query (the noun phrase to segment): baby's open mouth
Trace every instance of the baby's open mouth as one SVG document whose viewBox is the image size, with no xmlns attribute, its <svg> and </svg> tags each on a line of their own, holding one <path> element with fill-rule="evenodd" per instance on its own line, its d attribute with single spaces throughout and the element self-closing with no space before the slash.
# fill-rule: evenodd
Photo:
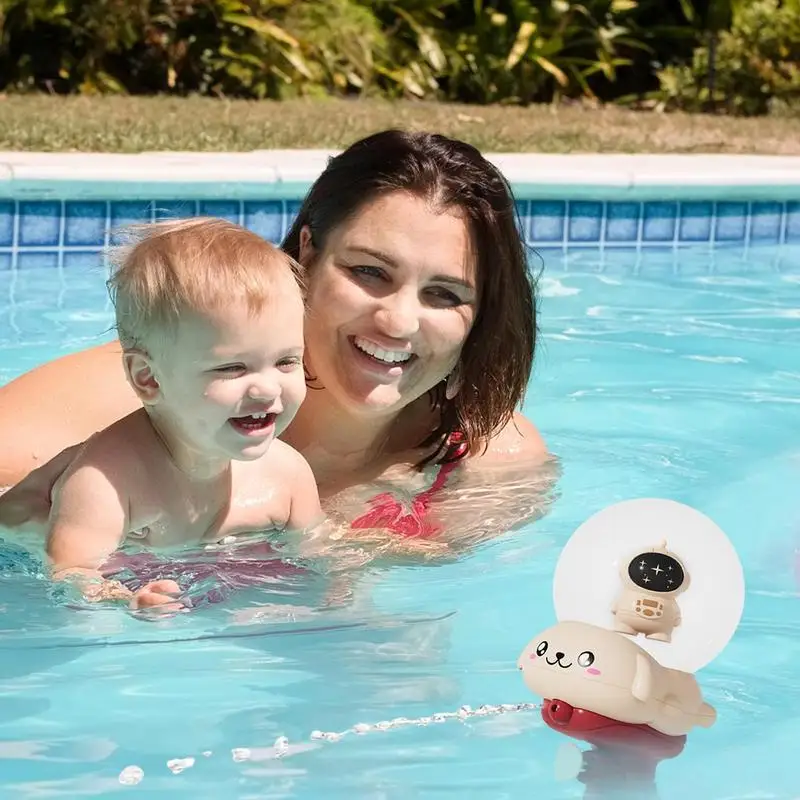
<svg viewBox="0 0 800 800">
<path fill-rule="evenodd" d="M 234 429 L 245 435 L 257 435 L 267 433 L 274 425 L 277 415 L 274 413 L 261 412 L 256 414 L 230 418 L 229 422 Z"/>
</svg>

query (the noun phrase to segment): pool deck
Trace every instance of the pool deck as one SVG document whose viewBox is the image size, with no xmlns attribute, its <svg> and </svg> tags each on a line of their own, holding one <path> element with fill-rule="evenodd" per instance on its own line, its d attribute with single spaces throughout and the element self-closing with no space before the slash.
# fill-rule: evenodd
<svg viewBox="0 0 800 800">
<path fill-rule="evenodd" d="M 172 198 L 301 199 L 336 150 L 267 150 L 241 153 L 160 152 L 133 154 L 0 152 L 0 199 L 31 199 L 83 198 L 90 199 L 147 199 L 167 193 Z M 800 156 L 727 155 L 571 154 L 498 153 L 486 155 L 502 170 L 520 199 L 615 199 L 794 200 L 800 199 Z"/>
</svg>

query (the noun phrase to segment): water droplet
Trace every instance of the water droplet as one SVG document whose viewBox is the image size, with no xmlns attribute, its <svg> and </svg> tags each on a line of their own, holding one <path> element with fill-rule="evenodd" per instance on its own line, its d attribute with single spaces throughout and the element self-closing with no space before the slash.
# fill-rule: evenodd
<svg viewBox="0 0 800 800">
<path fill-rule="evenodd" d="M 135 785 L 141 782 L 144 776 L 144 771 L 139 767 L 135 765 L 124 767 L 119 776 L 119 782 L 124 785 Z"/>
<path fill-rule="evenodd" d="M 231 750 L 232 756 L 234 762 L 240 762 L 244 761 L 249 760 L 251 756 L 251 752 L 249 748 L 235 748 Z"/>
<path fill-rule="evenodd" d="M 167 762 L 167 766 L 174 774 L 178 774 L 192 767 L 195 763 L 195 759 L 191 757 L 180 759 L 173 759 Z"/>
<path fill-rule="evenodd" d="M 289 746 L 288 737 L 282 736 L 276 739 L 274 746 L 276 752 L 276 756 L 280 757 L 288 752 Z"/>
</svg>

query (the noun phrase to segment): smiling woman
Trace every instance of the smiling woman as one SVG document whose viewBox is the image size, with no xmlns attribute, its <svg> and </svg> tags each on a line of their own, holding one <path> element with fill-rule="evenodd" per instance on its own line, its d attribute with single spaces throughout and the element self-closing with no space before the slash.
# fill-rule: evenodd
<svg viewBox="0 0 800 800">
<path fill-rule="evenodd" d="M 366 411 L 370 419 L 369 428 L 392 423 L 411 398 L 419 398 L 455 373 L 462 347 L 475 319 L 474 265 L 467 230 L 461 215 L 445 212 L 435 213 L 425 199 L 401 191 L 376 199 L 331 234 L 317 257 L 309 227 L 301 229 L 300 262 L 313 264 L 314 279 L 309 294 L 309 308 L 320 310 L 308 318 L 306 332 L 310 370 L 340 406 L 360 411 L 356 430 L 347 435 L 365 436 L 369 427 L 360 419 Z"/>
<path fill-rule="evenodd" d="M 542 511 L 544 488 L 552 486 L 553 471 L 539 469 L 550 460 L 536 428 L 517 412 L 530 378 L 536 342 L 536 298 L 510 188 L 501 173 L 471 145 L 434 134 L 387 131 L 363 139 L 332 159 L 311 188 L 282 247 L 308 270 L 305 365 L 310 392 L 283 438 L 308 459 L 318 483 L 323 504 L 352 521 L 362 516 L 365 506 L 381 500 L 378 529 L 408 533 L 407 516 L 425 516 L 414 529 L 456 541 L 469 529 L 488 531 L 478 503 L 451 502 L 468 491 L 500 493 L 504 480 L 511 486 L 499 521 L 496 504 L 488 504 L 494 534 Z M 0 389 L 0 440 L 4 441 L 0 482 L 12 483 L 48 459 L 0 503 L 0 519 L 17 521 L 47 513 L 50 487 L 71 456 L 58 450 L 82 439 L 134 409 L 137 399 L 125 385 L 117 342 L 47 363 Z M 86 392 L 86 385 L 102 387 L 102 391 Z"/>
</svg>

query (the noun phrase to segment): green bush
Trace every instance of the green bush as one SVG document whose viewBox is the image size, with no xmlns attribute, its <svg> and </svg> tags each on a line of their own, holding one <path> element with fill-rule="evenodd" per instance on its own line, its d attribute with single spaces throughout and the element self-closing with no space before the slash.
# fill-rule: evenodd
<svg viewBox="0 0 800 800">
<path fill-rule="evenodd" d="M 0 88 L 9 91 L 46 91 L 57 93 L 193 94 L 274 99 L 320 94 L 403 96 L 484 103 L 493 102 L 529 103 L 561 97 L 606 96 L 612 93 L 618 70 L 630 64 L 629 53 L 643 49 L 627 25 L 637 6 L 636 0 L 387 0 L 75 0 L 0 0 Z"/>
<path fill-rule="evenodd" d="M 800 0 L 756 0 L 736 8 L 730 29 L 721 32 L 706 45 L 695 49 L 690 65 L 667 67 L 659 72 L 662 95 L 669 107 L 693 111 L 711 109 L 723 109 L 731 113 L 743 115 L 756 115 L 800 106 Z"/>
</svg>

